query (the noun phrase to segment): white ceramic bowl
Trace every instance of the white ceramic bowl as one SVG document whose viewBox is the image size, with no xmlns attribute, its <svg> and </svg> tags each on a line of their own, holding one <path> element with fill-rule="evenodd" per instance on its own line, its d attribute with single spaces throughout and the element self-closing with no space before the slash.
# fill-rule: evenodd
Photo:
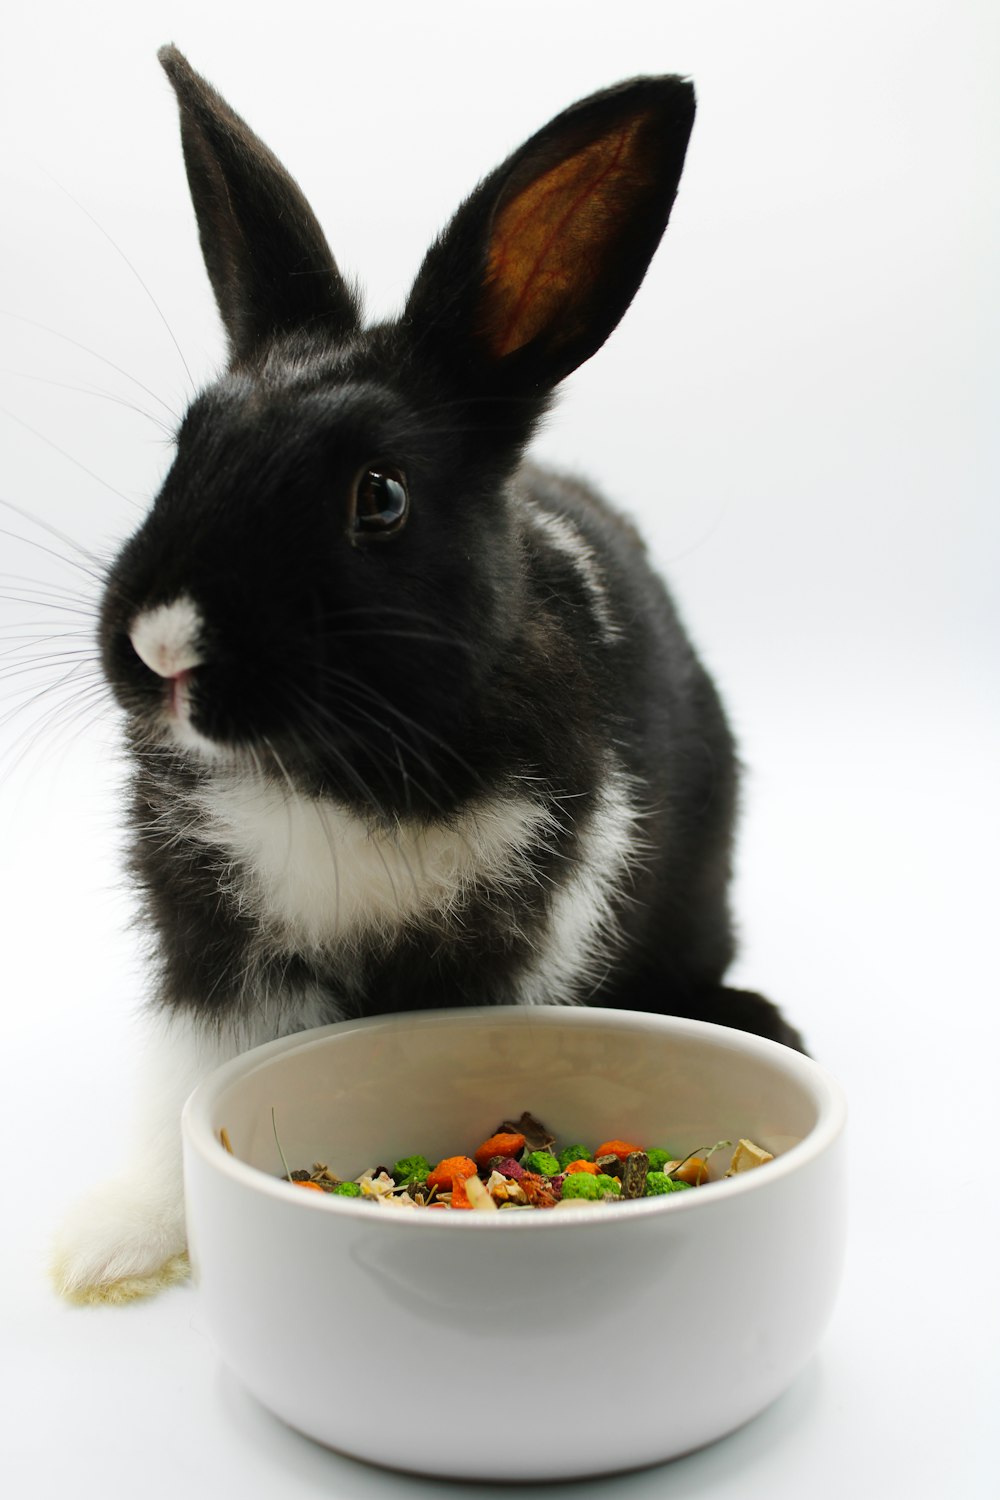
<svg viewBox="0 0 1000 1500">
<path fill-rule="evenodd" d="M 546 1480 L 601 1475 L 665 1460 L 716 1440 L 756 1415 L 784 1390 L 815 1349 L 830 1313 L 841 1269 L 845 1227 L 844 1102 L 838 1086 L 812 1061 L 768 1041 L 702 1023 L 613 1010 L 513 1007 L 409 1014 L 334 1025 L 262 1046 L 215 1071 L 193 1094 L 184 1111 L 185 1176 L 192 1266 L 206 1315 L 224 1360 L 257 1398 L 292 1427 L 343 1453 L 411 1472 L 468 1479 Z M 565 1143 L 618 1137 L 679 1152 L 745 1135 L 776 1154 L 775 1162 L 686 1193 L 581 1209 L 489 1214 L 395 1209 L 303 1190 L 283 1182 L 272 1130 L 272 1106 L 291 1169 L 323 1160 L 344 1177 L 418 1151 L 432 1159 L 472 1150 L 504 1120 L 529 1110 Z M 219 1144 L 225 1126 L 236 1154 Z"/>
</svg>

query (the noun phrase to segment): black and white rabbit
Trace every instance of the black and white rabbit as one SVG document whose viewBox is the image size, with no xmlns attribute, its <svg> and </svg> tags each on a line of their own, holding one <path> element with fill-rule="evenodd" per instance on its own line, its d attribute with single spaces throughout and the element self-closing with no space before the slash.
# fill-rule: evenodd
<svg viewBox="0 0 1000 1500">
<path fill-rule="evenodd" d="M 125 1298 L 182 1272 L 184 1243 L 177 1120 L 184 1096 L 210 1066 L 264 1039 L 358 1014 L 477 1004 L 596 1004 L 700 1017 L 801 1046 L 799 1036 L 762 997 L 722 987 L 734 947 L 726 898 L 736 791 L 735 749 L 719 702 L 633 529 L 585 487 L 524 465 L 524 450 L 558 383 L 603 343 L 632 300 L 669 219 L 694 117 L 693 87 L 680 77 L 638 78 L 584 100 L 556 117 L 478 186 L 427 254 L 399 320 L 367 328 L 308 205 L 282 166 L 172 46 L 160 54 L 179 101 L 184 154 L 205 261 L 229 340 L 229 368 L 191 405 L 177 436 L 175 462 L 148 517 L 108 574 L 99 632 L 105 673 L 125 716 L 132 761 L 131 864 L 156 945 L 157 973 L 134 1168 L 75 1208 L 59 1239 L 55 1277 L 68 1296 Z"/>
</svg>

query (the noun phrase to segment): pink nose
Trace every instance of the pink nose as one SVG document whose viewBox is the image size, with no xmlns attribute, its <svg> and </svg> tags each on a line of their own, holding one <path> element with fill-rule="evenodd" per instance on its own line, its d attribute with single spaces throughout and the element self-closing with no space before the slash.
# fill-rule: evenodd
<svg viewBox="0 0 1000 1500">
<path fill-rule="evenodd" d="M 203 660 L 196 644 L 201 625 L 199 613 L 190 599 L 183 597 L 170 603 L 142 611 L 132 620 L 129 637 L 135 651 L 144 664 L 161 677 L 173 680 L 187 673 Z"/>
</svg>

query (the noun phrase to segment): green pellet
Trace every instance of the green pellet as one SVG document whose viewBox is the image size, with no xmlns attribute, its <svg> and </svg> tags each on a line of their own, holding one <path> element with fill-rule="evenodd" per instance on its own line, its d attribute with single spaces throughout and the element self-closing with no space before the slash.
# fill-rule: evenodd
<svg viewBox="0 0 1000 1500">
<path fill-rule="evenodd" d="M 560 1164 L 557 1158 L 549 1152 L 542 1150 L 536 1150 L 521 1159 L 521 1164 L 525 1170 L 550 1177 L 558 1174 L 560 1170 Z"/>
</svg>

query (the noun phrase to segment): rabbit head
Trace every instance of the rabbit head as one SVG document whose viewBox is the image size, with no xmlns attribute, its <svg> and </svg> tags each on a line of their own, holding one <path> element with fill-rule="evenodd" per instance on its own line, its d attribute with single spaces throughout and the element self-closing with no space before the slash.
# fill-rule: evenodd
<svg viewBox="0 0 1000 1500">
<path fill-rule="evenodd" d="M 103 664 L 140 750 L 184 757 L 193 765 L 251 757 L 313 794 L 331 793 L 356 807 L 446 809 L 499 771 L 512 746 L 498 741 L 493 706 L 502 693 L 512 741 L 527 710 L 523 674 L 545 647 L 527 614 L 522 537 L 512 519 L 510 492 L 524 449 L 558 382 L 600 347 L 632 300 L 665 227 L 676 192 L 694 113 L 693 89 L 680 77 L 640 78 L 581 101 L 544 127 L 475 189 L 428 252 L 399 319 L 368 328 L 303 193 L 273 155 L 172 46 L 160 55 L 179 102 L 184 155 L 204 258 L 228 341 L 228 368 L 193 402 L 177 434 L 175 461 L 145 523 L 124 547 L 109 575 L 102 620 Z M 549 666 L 556 695 L 573 672 L 552 643 Z"/>
</svg>

